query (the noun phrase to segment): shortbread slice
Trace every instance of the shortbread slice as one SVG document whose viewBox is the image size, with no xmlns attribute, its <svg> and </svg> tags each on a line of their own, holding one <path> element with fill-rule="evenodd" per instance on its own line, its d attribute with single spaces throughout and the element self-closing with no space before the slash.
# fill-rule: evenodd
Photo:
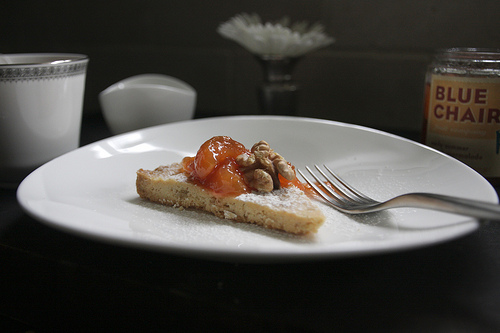
<svg viewBox="0 0 500 333">
<path fill-rule="evenodd" d="M 271 229 L 275 229 L 299 235 L 315 233 L 325 220 L 325 216 L 316 204 L 311 201 L 303 191 L 294 186 L 274 190 L 268 193 L 253 192 L 239 195 L 235 197 L 217 195 L 206 189 L 189 181 L 180 163 L 176 163 L 166 166 L 161 166 L 153 170 L 138 170 L 136 184 L 138 194 L 141 198 L 165 205 L 203 210 L 211 213 L 219 217 L 240 222 L 251 223 Z"/>
</svg>

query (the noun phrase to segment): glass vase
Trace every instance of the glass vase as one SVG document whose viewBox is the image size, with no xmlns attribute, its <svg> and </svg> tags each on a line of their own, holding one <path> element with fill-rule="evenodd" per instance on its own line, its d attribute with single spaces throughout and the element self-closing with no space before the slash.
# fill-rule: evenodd
<svg viewBox="0 0 500 333">
<path fill-rule="evenodd" d="M 264 82 L 258 89 L 258 95 L 261 113 L 265 115 L 296 115 L 298 98 L 298 87 L 292 78 L 292 73 L 298 58 L 285 57 L 279 56 L 255 56 L 263 69 L 264 78 Z"/>
</svg>

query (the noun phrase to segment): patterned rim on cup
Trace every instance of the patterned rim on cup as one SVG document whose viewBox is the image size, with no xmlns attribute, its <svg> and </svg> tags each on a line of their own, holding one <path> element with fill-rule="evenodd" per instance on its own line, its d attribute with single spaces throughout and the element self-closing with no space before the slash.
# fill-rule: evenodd
<svg viewBox="0 0 500 333">
<path fill-rule="evenodd" d="M 0 82 L 27 80 L 54 79 L 83 74 L 85 74 L 87 66 L 88 59 L 80 60 L 81 61 L 63 64 L 41 65 L 10 66 L 6 68 L 0 67 Z"/>
</svg>

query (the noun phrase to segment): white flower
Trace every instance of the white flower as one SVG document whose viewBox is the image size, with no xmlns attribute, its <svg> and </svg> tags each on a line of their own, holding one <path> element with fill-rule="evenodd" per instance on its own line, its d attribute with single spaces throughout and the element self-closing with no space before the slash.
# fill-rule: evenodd
<svg viewBox="0 0 500 333">
<path fill-rule="evenodd" d="M 232 18 L 228 21 L 220 25 L 217 30 L 222 36 L 235 41 L 252 53 L 263 56 L 276 55 L 287 57 L 298 57 L 316 49 L 330 45 L 334 42 L 334 38 L 327 36 L 324 32 L 324 28 L 321 24 L 317 23 L 309 27 L 308 22 L 299 22 L 290 26 L 289 18 L 285 17 L 279 21 L 273 24 L 269 22 L 263 24 L 259 16 L 255 14 L 251 15 L 244 13 Z"/>
</svg>

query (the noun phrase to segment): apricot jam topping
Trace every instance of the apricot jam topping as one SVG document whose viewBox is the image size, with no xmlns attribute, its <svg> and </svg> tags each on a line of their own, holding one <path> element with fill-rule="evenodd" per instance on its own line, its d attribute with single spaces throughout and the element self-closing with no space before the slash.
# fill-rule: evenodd
<svg viewBox="0 0 500 333">
<path fill-rule="evenodd" d="M 249 184 L 248 179 L 245 175 L 245 168 L 238 164 L 237 157 L 243 155 L 251 156 L 252 152 L 244 147 L 244 145 L 227 136 L 216 136 L 204 142 L 194 157 L 185 157 L 182 161 L 184 172 L 188 174 L 190 180 L 201 186 L 210 190 L 218 195 L 225 196 L 235 196 L 246 193 L 250 193 L 256 189 Z M 307 193 L 312 191 L 302 183 L 295 177 L 291 181 L 280 175 L 278 175 L 279 183 L 278 187 L 286 187 L 295 186 Z M 288 164 L 295 174 L 295 169 L 292 165 Z"/>
<path fill-rule="evenodd" d="M 237 156 L 247 152 L 247 149 L 240 143 L 227 136 L 215 136 L 204 143 L 197 152 L 196 156 L 184 158 L 182 162 L 185 172 L 187 172 L 191 179 L 200 185 L 213 191 L 218 194 L 226 196 L 236 196 L 240 194 L 252 192 L 252 190 L 246 182 L 244 177 L 238 165 L 235 160 Z"/>
</svg>

